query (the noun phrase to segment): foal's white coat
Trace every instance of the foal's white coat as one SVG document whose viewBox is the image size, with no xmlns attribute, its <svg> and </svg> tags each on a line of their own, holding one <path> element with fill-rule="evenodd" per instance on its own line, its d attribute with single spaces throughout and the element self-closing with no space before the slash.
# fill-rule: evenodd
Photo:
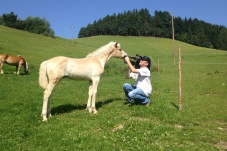
<svg viewBox="0 0 227 151">
<path fill-rule="evenodd" d="M 87 104 L 87 108 L 90 113 L 97 113 L 95 106 L 95 102 L 97 90 L 98 85 L 101 77 L 104 71 L 104 67 L 107 62 L 112 56 L 118 58 L 122 58 L 127 55 L 124 51 L 120 49 L 120 44 L 117 42 L 111 42 L 106 45 L 102 47 L 91 53 L 85 58 L 78 59 L 61 56 L 55 57 L 41 63 L 39 73 L 39 85 L 45 89 L 43 99 L 43 106 L 41 116 L 43 117 L 43 121 L 47 121 L 47 117 L 51 116 L 50 109 L 50 98 L 52 91 L 56 85 L 61 79 L 65 77 L 76 80 L 88 80 L 90 84 L 89 89 L 89 95 Z"/>
</svg>

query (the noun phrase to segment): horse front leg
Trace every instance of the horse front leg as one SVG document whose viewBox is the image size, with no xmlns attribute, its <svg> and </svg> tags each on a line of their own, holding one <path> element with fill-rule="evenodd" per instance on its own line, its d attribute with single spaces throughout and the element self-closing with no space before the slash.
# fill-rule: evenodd
<svg viewBox="0 0 227 151">
<path fill-rule="evenodd" d="M 3 74 L 4 73 L 3 68 L 4 63 L 0 63 L 0 73 Z"/>
<path fill-rule="evenodd" d="M 89 81 L 89 87 L 88 96 L 89 94 L 88 98 L 87 105 L 86 109 L 91 113 L 92 113 L 91 105 L 92 93 L 92 81 Z"/>
<path fill-rule="evenodd" d="M 95 106 L 96 100 L 97 90 L 99 82 L 99 79 L 93 82 L 92 93 L 92 108 L 91 106 L 92 112 L 93 114 L 97 114 L 97 111 Z"/>
</svg>

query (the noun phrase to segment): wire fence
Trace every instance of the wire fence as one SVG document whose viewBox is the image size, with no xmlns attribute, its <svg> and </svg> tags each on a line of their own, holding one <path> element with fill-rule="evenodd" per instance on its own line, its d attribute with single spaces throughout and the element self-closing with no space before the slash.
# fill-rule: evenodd
<svg viewBox="0 0 227 151">
<path fill-rule="evenodd" d="M 227 52 L 226 52 L 219 54 L 215 53 L 203 54 L 188 54 L 182 55 L 182 64 L 193 65 L 227 65 Z M 173 54 L 167 53 L 169 54 L 165 54 L 159 55 L 163 57 L 159 57 L 155 62 L 157 62 L 157 60 L 159 60 L 159 64 L 162 65 L 166 66 L 167 65 L 172 65 L 174 64 L 172 60 L 173 60 Z M 217 58 L 217 63 L 216 61 L 215 63 L 216 60 L 215 60 L 212 58 L 212 62 L 204 61 L 206 60 L 200 60 L 207 57 L 222 57 L 221 62 L 219 58 Z M 175 64 L 179 64 L 177 62 L 177 58 L 178 56 L 176 54 L 175 59 Z M 165 63 L 168 62 L 171 61 L 170 63 Z M 156 57 L 157 59 L 157 56 Z"/>
<path fill-rule="evenodd" d="M 205 64 L 210 65 L 214 64 L 215 65 L 227 65 L 227 61 L 226 63 L 210 63 L 196 62 L 181 62 L 184 64 Z"/>
</svg>

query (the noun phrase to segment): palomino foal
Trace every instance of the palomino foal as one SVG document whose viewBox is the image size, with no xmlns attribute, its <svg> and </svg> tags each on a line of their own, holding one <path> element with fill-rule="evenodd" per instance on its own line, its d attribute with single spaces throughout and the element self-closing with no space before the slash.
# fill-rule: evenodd
<svg viewBox="0 0 227 151">
<path fill-rule="evenodd" d="M 20 55 L 16 56 L 11 56 L 7 54 L 0 54 L 0 71 L 2 75 L 4 72 L 2 68 L 3 68 L 4 63 L 8 64 L 9 65 L 16 66 L 16 72 L 13 73 L 18 74 L 19 74 L 21 66 L 25 67 L 24 68 L 25 75 L 26 74 L 30 73 L 29 72 L 29 69 L 28 64 L 25 59 L 21 56 Z"/>
<path fill-rule="evenodd" d="M 39 73 L 39 85 L 45 89 L 43 96 L 43 104 L 41 116 L 43 117 L 43 121 L 47 121 L 48 117 L 51 116 L 50 109 L 50 98 L 53 88 L 59 83 L 61 79 L 65 77 L 76 80 L 88 80 L 90 84 L 89 89 L 89 93 L 87 104 L 87 108 L 90 113 L 96 114 L 97 112 L 95 105 L 97 89 L 101 77 L 104 71 L 104 67 L 105 65 L 111 57 L 122 58 L 127 55 L 121 48 L 120 50 L 120 44 L 117 42 L 111 42 L 101 47 L 95 51 L 87 55 L 87 57 L 79 59 L 74 58 L 70 58 L 62 56 L 55 57 L 41 63 Z"/>
</svg>

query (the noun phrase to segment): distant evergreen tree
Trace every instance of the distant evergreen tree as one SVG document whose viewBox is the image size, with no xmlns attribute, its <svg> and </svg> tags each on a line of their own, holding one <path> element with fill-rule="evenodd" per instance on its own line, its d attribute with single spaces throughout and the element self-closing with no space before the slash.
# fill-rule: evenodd
<svg viewBox="0 0 227 151">
<path fill-rule="evenodd" d="M 220 27 L 220 32 L 217 38 L 217 43 L 216 41 L 217 45 L 217 48 L 225 50 L 227 50 L 227 29 L 223 26 Z"/>
</svg>

